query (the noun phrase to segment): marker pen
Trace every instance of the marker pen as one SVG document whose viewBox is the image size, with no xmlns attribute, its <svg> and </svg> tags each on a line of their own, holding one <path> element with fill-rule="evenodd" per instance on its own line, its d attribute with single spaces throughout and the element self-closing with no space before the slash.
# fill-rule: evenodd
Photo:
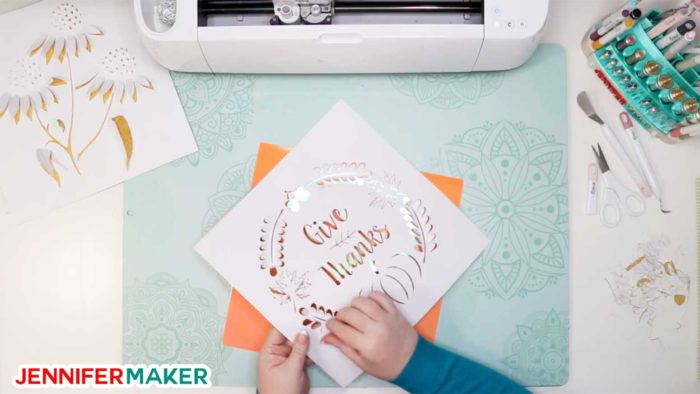
<svg viewBox="0 0 700 394">
<path fill-rule="evenodd" d="M 688 45 L 695 40 L 696 34 L 693 30 L 689 32 L 685 33 L 683 37 L 675 42 L 669 47 L 665 50 L 663 54 L 668 60 L 672 60 L 675 56 L 688 46 Z"/>
<path fill-rule="evenodd" d="M 629 10 L 625 8 L 622 10 L 612 14 L 602 21 L 600 26 L 595 32 L 591 33 L 590 38 L 593 42 L 599 39 L 616 26 L 623 22 L 627 18 L 637 20 L 642 17 L 642 13 L 640 9 L 635 9 Z"/>
<path fill-rule="evenodd" d="M 659 49 L 663 49 L 672 44 L 677 40 L 684 36 L 687 33 L 692 31 L 696 27 L 696 23 L 692 20 L 687 20 L 676 29 L 662 37 L 662 38 L 655 42 L 655 44 Z"/>
<path fill-rule="evenodd" d="M 618 25 L 592 44 L 592 48 L 595 50 L 599 49 L 611 42 L 616 38 L 632 27 L 634 26 L 634 20 L 628 18 L 622 23 Z"/>
<path fill-rule="evenodd" d="M 683 72 L 688 70 L 699 65 L 700 65 L 700 55 L 696 55 L 694 56 L 686 59 L 674 65 L 679 72 Z"/>
<path fill-rule="evenodd" d="M 670 135 L 677 138 L 683 136 L 695 136 L 700 135 L 700 124 L 693 124 L 695 125 L 691 125 L 683 127 L 677 128 L 671 131 Z"/>
<path fill-rule="evenodd" d="M 633 123 L 629 114 L 625 110 L 619 114 L 628 142 L 632 147 L 637 161 L 651 189 L 653 194 L 660 202 L 662 212 L 664 212 L 663 195 L 655 170 L 640 141 L 637 134 Z"/>
<path fill-rule="evenodd" d="M 689 15 L 690 11 L 689 6 L 680 10 L 676 13 L 665 19 L 660 22 L 650 30 L 648 32 L 648 36 L 652 40 L 663 33 L 670 28 L 683 20 Z"/>
<path fill-rule="evenodd" d="M 617 49 L 622 52 L 625 49 L 635 44 L 637 40 L 635 35 L 628 35 L 627 37 L 617 43 L 616 46 Z"/>
</svg>

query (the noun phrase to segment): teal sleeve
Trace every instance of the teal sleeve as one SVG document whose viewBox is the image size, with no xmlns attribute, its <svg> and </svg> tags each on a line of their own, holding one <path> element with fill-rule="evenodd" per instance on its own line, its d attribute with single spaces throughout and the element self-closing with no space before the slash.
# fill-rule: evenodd
<svg viewBox="0 0 700 394">
<path fill-rule="evenodd" d="M 415 350 L 407 365 L 398 377 L 391 382 L 411 393 L 463 393 L 486 394 L 511 394 L 530 393 L 525 388 L 497 372 L 485 366 L 438 347 L 419 337 Z"/>
</svg>

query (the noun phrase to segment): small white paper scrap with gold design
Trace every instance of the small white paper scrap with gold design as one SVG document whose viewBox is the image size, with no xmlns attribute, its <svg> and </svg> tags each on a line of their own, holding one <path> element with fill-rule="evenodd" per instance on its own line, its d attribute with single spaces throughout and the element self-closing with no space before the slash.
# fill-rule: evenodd
<svg viewBox="0 0 700 394">
<path fill-rule="evenodd" d="M 303 328 L 309 332 L 311 340 L 309 356 L 340 385 L 346 386 L 361 373 L 360 369 L 334 347 L 319 343 L 326 332 L 325 322 L 357 296 L 372 291 L 382 291 L 392 298 L 402 312 L 413 325 L 421 319 L 479 255 L 487 244 L 486 238 L 454 205 L 417 170 L 402 157 L 345 103 L 339 102 L 257 186 L 196 245 L 195 249 L 276 327 L 290 339 Z"/>
</svg>

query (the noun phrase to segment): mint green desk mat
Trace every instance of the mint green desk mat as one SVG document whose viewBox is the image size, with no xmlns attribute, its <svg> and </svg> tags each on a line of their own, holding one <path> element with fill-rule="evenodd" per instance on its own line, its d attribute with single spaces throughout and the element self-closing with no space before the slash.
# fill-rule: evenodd
<svg viewBox="0 0 700 394">
<path fill-rule="evenodd" d="M 258 144 L 263 141 L 291 147 L 340 99 L 345 100 L 418 169 L 465 179 L 462 209 L 492 239 L 488 249 L 446 295 L 438 332 L 437 343 L 483 362 L 529 386 L 563 385 L 568 379 L 569 310 L 568 305 L 567 119 L 565 51 L 559 46 L 543 45 L 524 67 L 509 72 L 429 75 L 299 76 L 198 75 L 173 73 L 174 82 L 199 146 L 199 152 L 125 183 L 123 355 L 124 363 L 206 363 L 211 367 L 216 385 L 255 386 L 256 353 L 220 346 L 231 288 L 192 250 L 194 244 L 249 191 Z M 327 376 L 314 367 L 312 378 L 313 386 L 335 386 Z M 387 384 L 363 375 L 353 386 L 381 386 Z"/>
</svg>

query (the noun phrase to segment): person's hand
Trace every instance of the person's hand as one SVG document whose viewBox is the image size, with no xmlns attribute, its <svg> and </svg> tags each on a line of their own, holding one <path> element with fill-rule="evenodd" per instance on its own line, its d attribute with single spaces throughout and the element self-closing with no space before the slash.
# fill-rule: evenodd
<svg viewBox="0 0 700 394">
<path fill-rule="evenodd" d="M 311 363 L 306 354 L 309 347 L 309 338 L 307 332 L 300 332 L 291 344 L 278 330 L 273 328 L 269 334 L 259 356 L 257 371 L 257 386 L 260 394 L 294 393 L 292 394 L 308 393 L 310 389 L 310 382 L 306 369 Z"/>
<path fill-rule="evenodd" d="M 418 339 L 418 333 L 400 313 L 390 298 L 383 293 L 374 292 L 367 297 L 358 297 L 352 301 L 351 306 L 338 311 L 335 319 L 329 321 L 325 324 L 331 333 L 325 336 L 322 342 L 336 346 L 342 352 L 364 371 L 369 374 L 384 380 L 393 380 L 402 372 L 414 352 Z"/>
</svg>

